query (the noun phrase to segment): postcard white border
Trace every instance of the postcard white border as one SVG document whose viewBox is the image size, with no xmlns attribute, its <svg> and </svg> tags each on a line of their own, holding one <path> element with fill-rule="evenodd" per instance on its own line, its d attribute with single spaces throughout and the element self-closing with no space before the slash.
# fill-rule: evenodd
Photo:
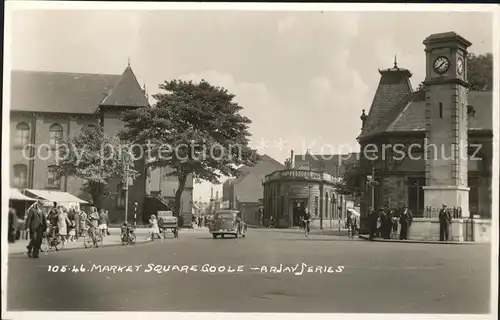
<svg viewBox="0 0 500 320">
<path fill-rule="evenodd" d="M 293 319 L 356 319 L 360 317 L 377 319 L 497 319 L 498 291 L 498 231 L 499 224 L 498 219 L 499 197 L 499 138 L 500 70 L 499 66 L 500 46 L 500 13 L 499 6 L 494 4 L 379 4 L 359 3 L 325 4 L 299 3 L 295 4 L 251 3 L 173 3 L 125 2 L 33 1 L 7 1 L 5 5 L 3 98 L 2 137 L 2 213 L 8 211 L 9 191 L 9 150 L 7 142 L 9 138 L 10 126 L 10 86 L 11 38 L 10 29 L 12 12 L 16 10 L 158 10 L 237 10 L 260 11 L 365 11 L 369 12 L 388 11 L 488 11 L 494 15 L 493 49 L 494 65 L 493 120 L 494 136 L 493 140 L 492 207 L 491 277 L 492 281 L 491 296 L 491 306 L 492 314 L 488 315 L 405 314 L 316 314 L 306 313 L 302 314 L 286 313 L 269 314 L 247 313 L 163 313 L 176 319 L 233 319 L 268 319 L 272 318 Z M 51 319 L 68 316 L 74 319 L 91 319 L 102 318 L 123 319 L 123 312 L 6 312 L 6 293 L 8 246 L 6 237 L 2 236 L 2 319 Z M 158 316 L 158 313 L 141 312 L 126 312 L 127 319 L 136 319 L 154 316 Z M 7 214 L 2 214 L 2 234 L 7 234 Z"/>
</svg>

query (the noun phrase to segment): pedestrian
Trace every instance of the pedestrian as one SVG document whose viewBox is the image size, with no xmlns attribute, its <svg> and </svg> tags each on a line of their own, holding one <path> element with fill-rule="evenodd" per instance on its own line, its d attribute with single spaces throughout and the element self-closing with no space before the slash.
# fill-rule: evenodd
<svg viewBox="0 0 500 320">
<path fill-rule="evenodd" d="M 68 239 L 68 225 L 72 224 L 71 223 L 69 219 L 65 209 L 61 206 L 60 205 L 57 209 L 58 216 L 56 217 L 58 218 L 57 223 L 58 233 L 60 237 L 62 242 L 65 243 Z"/>
<path fill-rule="evenodd" d="M 439 213 L 440 234 L 440 241 L 449 241 L 449 229 L 451 222 L 452 219 L 451 214 L 449 210 L 445 204 L 443 204 L 441 209 Z"/>
<path fill-rule="evenodd" d="M 16 211 L 13 207 L 12 203 L 9 203 L 8 220 L 8 242 L 11 243 L 15 243 L 17 230 L 17 224 L 18 220 Z"/>
<path fill-rule="evenodd" d="M 346 223 L 348 230 L 348 235 L 350 239 L 353 239 L 355 235 L 357 228 L 358 230 L 357 223 L 357 218 L 355 214 L 354 213 L 350 213 L 347 218 L 347 223 Z"/>
<path fill-rule="evenodd" d="M 96 207 L 91 207 L 91 211 L 89 215 L 88 216 L 88 220 L 89 220 L 92 227 L 96 229 L 93 231 L 98 230 L 99 224 L 99 215 Z"/>
<path fill-rule="evenodd" d="M 78 208 L 74 208 L 74 214 L 75 236 L 75 240 L 78 240 L 81 233 L 81 226 L 80 217 L 81 219 L 80 213 Z"/>
<path fill-rule="evenodd" d="M 79 232 L 79 236 L 83 236 L 84 230 L 85 232 L 88 228 L 87 223 L 87 214 L 85 211 L 81 210 L 79 213 L 79 220 L 80 224 Z"/>
<path fill-rule="evenodd" d="M 30 241 L 27 247 L 28 251 L 28 257 L 33 258 L 39 258 L 39 253 L 42 241 L 43 234 L 47 228 L 47 223 L 46 218 L 41 208 L 41 202 L 36 202 L 30 209 L 28 213 L 26 221 L 26 225 L 29 231 L 30 237 Z"/>
<path fill-rule="evenodd" d="M 369 239 L 372 240 L 375 238 L 377 230 L 377 220 L 378 218 L 372 207 L 370 207 L 368 211 L 369 232 Z"/>
<path fill-rule="evenodd" d="M 386 235 L 385 239 L 391 239 L 391 233 L 393 229 L 393 210 L 388 210 L 388 213 L 386 217 Z"/>
<path fill-rule="evenodd" d="M 155 237 L 155 236 L 163 240 L 163 237 L 160 235 L 158 223 L 156 216 L 153 213 L 150 217 L 149 221 L 150 225 L 150 237 L 146 240 L 150 240 L 153 241 Z"/>
<path fill-rule="evenodd" d="M 400 240 L 408 240 L 408 234 L 409 226 L 410 228 L 412 221 L 412 217 L 411 211 L 407 208 L 406 204 L 403 209 L 403 211 L 400 217 L 399 222 L 401 226 L 400 236 Z"/>
<path fill-rule="evenodd" d="M 378 222 L 378 236 L 385 239 L 386 233 L 387 222 L 386 219 L 386 214 L 384 210 L 384 209 L 381 208 L 379 211 Z"/>
<path fill-rule="evenodd" d="M 105 210 L 105 215 L 107 223 L 106 224 L 106 233 L 109 237 L 111 234 L 109 230 L 109 223 L 110 225 L 109 218 L 109 214 L 108 210 Z M 135 226 L 135 221 L 134 224 Z"/>
<path fill-rule="evenodd" d="M 104 209 L 100 209 L 99 216 L 99 223 L 98 228 L 100 233 L 103 237 L 106 236 L 107 232 L 107 226 L 109 222 L 107 218 L 107 216 Z"/>
</svg>

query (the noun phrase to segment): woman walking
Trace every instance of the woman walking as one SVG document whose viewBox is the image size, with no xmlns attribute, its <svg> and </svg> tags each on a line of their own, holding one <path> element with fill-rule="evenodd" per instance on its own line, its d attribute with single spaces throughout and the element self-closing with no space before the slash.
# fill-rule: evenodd
<svg viewBox="0 0 500 320">
<path fill-rule="evenodd" d="M 67 214 L 62 206 L 61 206 L 57 208 L 57 225 L 59 233 L 60 238 L 61 236 L 61 240 L 64 244 L 67 240 L 68 234 L 68 225 L 71 223 L 67 215 Z"/>
</svg>

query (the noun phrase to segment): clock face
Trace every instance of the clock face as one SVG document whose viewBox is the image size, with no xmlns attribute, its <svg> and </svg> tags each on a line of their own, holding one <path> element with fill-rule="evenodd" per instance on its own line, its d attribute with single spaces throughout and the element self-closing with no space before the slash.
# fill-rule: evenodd
<svg viewBox="0 0 500 320">
<path fill-rule="evenodd" d="M 459 58 L 457 62 L 457 72 L 459 75 L 463 75 L 464 67 L 464 60 L 461 58 Z"/>
<path fill-rule="evenodd" d="M 438 57 L 434 62 L 433 66 L 436 73 L 441 74 L 445 73 L 449 69 L 450 65 L 450 63 L 448 59 L 446 57 L 442 56 L 440 57 Z"/>
</svg>

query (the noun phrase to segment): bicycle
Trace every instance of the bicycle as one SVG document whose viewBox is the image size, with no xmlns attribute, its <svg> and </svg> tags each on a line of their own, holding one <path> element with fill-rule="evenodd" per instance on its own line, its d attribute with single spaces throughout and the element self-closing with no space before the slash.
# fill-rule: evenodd
<svg viewBox="0 0 500 320">
<path fill-rule="evenodd" d="M 95 226 L 90 226 L 92 227 L 89 227 L 85 234 L 84 239 L 84 244 L 85 248 L 90 248 L 94 247 L 95 248 L 102 247 L 103 243 L 103 236 Z"/>
<path fill-rule="evenodd" d="M 310 232 L 309 228 L 309 224 L 310 220 L 306 220 L 302 219 L 300 220 L 302 221 L 305 235 L 306 239 L 309 236 Z"/>
<path fill-rule="evenodd" d="M 133 230 L 129 230 L 127 233 L 127 231 L 123 233 L 121 238 L 123 246 L 124 245 L 130 245 L 135 244 L 136 240 L 136 236 Z"/>
<path fill-rule="evenodd" d="M 61 238 L 57 233 L 55 229 L 51 230 L 49 231 L 51 232 L 46 232 L 44 237 L 42 239 L 41 250 L 46 253 L 50 250 L 52 250 L 59 251 L 63 249 L 64 245 L 64 243 Z"/>
</svg>

